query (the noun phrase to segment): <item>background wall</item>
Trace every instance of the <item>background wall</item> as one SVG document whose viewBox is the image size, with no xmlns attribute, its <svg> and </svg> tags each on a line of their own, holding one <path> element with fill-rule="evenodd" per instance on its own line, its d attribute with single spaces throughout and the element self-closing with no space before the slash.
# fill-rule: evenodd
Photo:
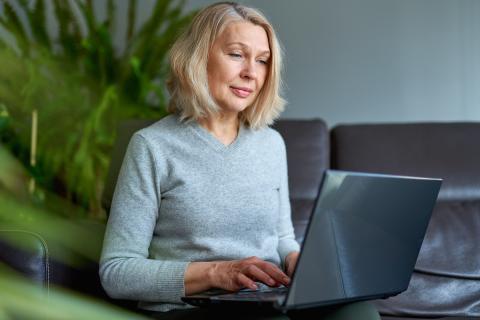
<svg viewBox="0 0 480 320">
<path fill-rule="evenodd" d="M 331 126 L 337 123 L 359 122 L 450 121 L 480 121 L 480 1 L 474 0 L 298 0 L 251 0 L 242 2 L 261 9 L 273 23 L 285 48 L 286 58 L 286 97 L 289 103 L 282 117 L 295 118 L 322 117 Z M 204 0 L 190 0 L 189 7 L 195 8 L 215 2 Z"/>
<path fill-rule="evenodd" d="M 480 121 L 480 1 L 476 0 L 245 0 L 239 1 L 261 9 L 269 18 L 278 32 L 286 53 L 285 96 L 289 102 L 283 118 L 306 118 L 319 117 L 325 119 L 330 126 L 340 123 L 360 122 L 451 121 Z M 122 37 L 125 33 L 123 20 L 126 15 L 126 1 L 118 1 L 117 37 L 115 42 L 118 49 L 123 50 Z M 137 14 L 141 21 L 151 13 L 152 0 L 141 0 Z M 216 2 L 211 0 L 188 0 L 186 9 L 195 9 Z M 107 0 L 95 0 L 98 19 L 104 18 Z"/>
</svg>

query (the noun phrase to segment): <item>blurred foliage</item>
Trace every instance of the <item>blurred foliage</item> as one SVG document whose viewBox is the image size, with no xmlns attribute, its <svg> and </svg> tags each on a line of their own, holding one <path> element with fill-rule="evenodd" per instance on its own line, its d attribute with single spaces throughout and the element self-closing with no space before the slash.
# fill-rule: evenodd
<svg viewBox="0 0 480 320">
<path fill-rule="evenodd" d="M 43 194 L 50 199 L 47 206 L 39 206 L 36 197 L 31 197 L 27 191 L 27 187 L 30 176 L 22 164 L 7 150 L 0 146 L 0 231 L 5 229 L 26 230 L 40 234 L 52 244 L 52 248 L 57 248 L 61 250 L 49 250 L 53 258 L 66 264 L 72 265 L 84 261 L 97 262 L 99 258 L 103 239 L 103 223 L 85 220 L 85 212 L 79 207 L 73 205 L 66 200 L 43 189 Z M 55 213 L 66 208 L 77 214 L 75 216 L 63 217 Z"/>
<path fill-rule="evenodd" d="M 136 29 L 137 1 L 128 1 L 125 48 L 122 52 L 116 51 L 112 42 L 116 12 L 116 1 L 108 0 L 105 21 L 99 21 L 95 17 L 92 1 L 67 0 L 0 0 L 4 14 L 0 18 L 0 27 L 8 31 L 14 41 L 7 41 L 0 36 L 0 142 L 16 156 L 34 178 L 39 188 L 34 195 L 38 204 L 63 211 L 61 207 L 50 203 L 58 203 L 56 197 L 62 197 L 84 209 L 72 209 L 75 213 L 62 208 L 66 215 L 88 212 L 91 216 L 103 218 L 100 200 L 117 125 L 123 118 L 147 118 L 158 119 L 165 115 L 166 99 L 164 85 L 168 67 L 167 52 L 178 33 L 190 20 L 193 14 L 183 14 L 184 1 L 160 0 L 155 2 L 150 18 Z M 35 166 L 30 165 L 31 114 L 34 109 L 38 110 L 38 132 L 37 161 Z M 51 7 L 58 28 L 57 34 L 51 34 L 47 22 L 48 3 Z"/>
<path fill-rule="evenodd" d="M 66 268 L 73 270 L 89 268 L 93 274 L 98 272 L 96 268 L 102 245 L 104 224 L 79 218 L 61 217 L 37 206 L 35 198 L 30 196 L 26 187 L 30 177 L 23 165 L 7 149 L 0 146 L 0 241 L 11 245 L 20 250 L 36 250 L 36 246 L 31 243 L 19 241 L 18 235 L 20 230 L 39 235 L 48 243 L 48 257 L 53 270 L 53 262 L 60 263 Z M 50 285 L 47 293 L 47 289 L 38 284 L 33 283 L 10 268 L 0 261 L 0 319 L 144 319 L 138 315 L 65 289 Z M 65 200 L 59 197 L 53 197 L 54 201 L 49 201 L 63 208 L 70 206 Z M 96 276 L 89 280 L 92 286 L 98 285 Z M 48 191 L 44 191 L 47 196 L 51 196 Z"/>
<path fill-rule="evenodd" d="M 10 270 L 0 265 L 0 319 L 147 319 L 137 314 L 131 313 L 119 308 L 96 301 L 80 295 L 57 288 L 51 288 L 47 295 L 44 289 L 29 282 Z"/>
<path fill-rule="evenodd" d="M 124 119 L 135 118 L 158 119 L 165 115 L 166 100 L 164 86 L 167 70 L 167 51 L 178 33 L 190 20 L 193 15 L 181 12 L 185 1 L 171 0 L 159 0 L 154 3 L 150 18 L 140 25 L 136 19 L 139 0 L 123 1 L 127 6 L 125 46 L 125 50 L 117 50 L 113 43 L 119 1 L 107 0 L 106 20 L 100 21 L 95 16 L 92 0 L 0 0 L 1 11 L 0 20 L 0 229 L 29 230 L 42 235 L 49 244 L 49 253 L 53 259 L 73 268 L 95 265 L 99 258 L 103 237 L 103 225 L 85 217 L 105 218 L 99 202 L 108 167 L 117 124 Z M 0 319 L 134 319 L 139 317 L 58 288 L 51 288 L 47 299 L 43 289 L 28 282 L 0 262 Z M 30 165 L 30 151 L 33 109 L 38 111 L 38 137 L 36 166 Z M 35 192 L 30 194 L 27 187 L 32 178 L 37 182 Z M 2 241 L 10 241 L 3 231 Z M 51 31 L 52 20 L 57 27 Z M 12 243 L 21 248 L 21 243 Z"/>
</svg>

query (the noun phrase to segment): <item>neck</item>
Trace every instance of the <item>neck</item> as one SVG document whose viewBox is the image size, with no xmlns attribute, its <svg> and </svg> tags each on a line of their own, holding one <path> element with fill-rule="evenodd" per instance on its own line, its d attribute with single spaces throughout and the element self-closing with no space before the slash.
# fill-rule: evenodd
<svg viewBox="0 0 480 320">
<path fill-rule="evenodd" d="M 219 140 L 225 145 L 231 144 L 236 138 L 238 134 L 239 127 L 239 123 L 238 114 L 228 116 L 224 114 L 220 115 L 212 116 L 198 120 L 199 124 L 203 127 Z"/>
</svg>

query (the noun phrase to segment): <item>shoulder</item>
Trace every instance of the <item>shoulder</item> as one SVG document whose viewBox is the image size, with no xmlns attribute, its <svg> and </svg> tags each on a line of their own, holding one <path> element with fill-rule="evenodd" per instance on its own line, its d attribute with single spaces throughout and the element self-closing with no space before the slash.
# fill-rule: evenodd
<svg viewBox="0 0 480 320">
<path fill-rule="evenodd" d="M 189 122 L 182 121 L 175 115 L 169 115 L 147 127 L 135 132 L 134 136 L 141 137 L 145 142 L 145 143 L 151 147 L 160 148 L 168 148 L 169 146 L 176 145 L 183 141 L 191 139 L 186 130 L 189 125 Z"/>
<path fill-rule="evenodd" d="M 285 158 L 286 154 L 286 149 L 284 141 L 282 137 L 279 132 L 269 127 L 257 129 L 247 129 L 249 138 L 248 148 L 250 148 L 256 154 L 261 156 L 266 159 L 281 159 Z"/>
<path fill-rule="evenodd" d="M 129 143 L 129 147 L 134 153 L 141 152 L 145 152 L 155 154 L 155 158 L 163 154 L 168 154 L 168 150 L 172 144 L 175 144 L 182 140 L 182 136 L 186 134 L 184 129 L 185 124 L 179 121 L 178 117 L 174 115 L 169 115 L 148 126 L 133 133 Z"/>
<path fill-rule="evenodd" d="M 157 139 L 161 137 L 169 136 L 173 135 L 181 129 L 182 124 L 179 120 L 177 116 L 173 115 L 169 115 L 154 123 L 149 126 L 139 130 L 139 131 L 135 132 L 134 136 L 140 136 L 148 141 Z"/>
<path fill-rule="evenodd" d="M 274 129 L 270 127 L 266 127 L 264 128 L 258 129 L 253 132 L 257 136 L 257 140 L 262 141 L 264 145 L 265 144 L 266 144 L 270 147 L 285 149 L 285 145 L 284 140 L 280 133 Z"/>
</svg>

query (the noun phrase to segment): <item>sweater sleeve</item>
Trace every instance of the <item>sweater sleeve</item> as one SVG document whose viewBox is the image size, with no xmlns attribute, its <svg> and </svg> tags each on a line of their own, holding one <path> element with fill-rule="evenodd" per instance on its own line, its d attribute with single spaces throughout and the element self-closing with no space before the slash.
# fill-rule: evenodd
<svg viewBox="0 0 480 320">
<path fill-rule="evenodd" d="M 289 195 L 287 162 L 285 145 L 282 138 L 281 142 L 280 166 L 281 168 L 280 173 L 281 177 L 279 193 L 280 199 L 280 215 L 277 228 L 279 237 L 278 250 L 282 265 L 284 266 L 286 256 L 291 252 L 300 250 L 300 247 L 295 238 L 291 215 L 291 209 Z"/>
<path fill-rule="evenodd" d="M 100 276 L 102 284 L 107 293 L 113 298 L 158 302 L 182 303 L 180 299 L 184 292 L 184 275 L 188 262 L 149 259 L 149 249 L 157 219 L 160 202 L 160 184 L 162 172 L 156 167 L 157 163 L 144 137 L 137 133 L 131 138 L 120 172 L 113 198 L 109 219 L 107 225 L 102 253 L 100 261 Z"/>
</svg>

